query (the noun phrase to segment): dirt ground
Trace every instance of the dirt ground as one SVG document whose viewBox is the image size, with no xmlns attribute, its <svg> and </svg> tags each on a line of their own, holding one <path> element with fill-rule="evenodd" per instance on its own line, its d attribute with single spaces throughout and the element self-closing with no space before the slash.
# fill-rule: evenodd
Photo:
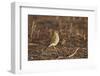
<svg viewBox="0 0 100 76">
<path fill-rule="evenodd" d="M 29 61 L 38 60 L 47 60 L 64 59 L 79 59 L 88 58 L 88 17 L 82 17 L 66 16 L 49 16 L 29 15 L 28 18 L 28 59 Z M 52 32 L 55 30 L 58 31 L 59 39 L 59 43 L 54 47 L 48 47 L 50 44 L 52 36 Z M 74 52 L 77 51 L 76 53 Z M 72 55 L 73 54 L 75 55 Z M 70 56 L 71 55 L 73 56 Z"/>
</svg>

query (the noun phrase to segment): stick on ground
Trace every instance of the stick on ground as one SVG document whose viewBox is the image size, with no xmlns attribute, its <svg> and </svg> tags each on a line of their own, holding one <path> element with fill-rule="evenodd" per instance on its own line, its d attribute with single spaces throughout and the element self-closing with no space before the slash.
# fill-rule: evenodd
<svg viewBox="0 0 100 76">
<path fill-rule="evenodd" d="M 73 53 L 67 57 L 69 57 L 69 58 L 74 56 L 77 52 L 79 48 L 77 48 L 74 52 L 75 53 Z"/>
</svg>

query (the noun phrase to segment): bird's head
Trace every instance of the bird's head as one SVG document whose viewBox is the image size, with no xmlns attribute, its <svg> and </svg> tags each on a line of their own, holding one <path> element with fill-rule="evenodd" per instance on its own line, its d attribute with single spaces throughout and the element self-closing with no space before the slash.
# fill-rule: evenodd
<svg viewBox="0 0 100 76">
<path fill-rule="evenodd" d="M 57 30 L 54 30 L 54 34 L 59 33 Z"/>
</svg>

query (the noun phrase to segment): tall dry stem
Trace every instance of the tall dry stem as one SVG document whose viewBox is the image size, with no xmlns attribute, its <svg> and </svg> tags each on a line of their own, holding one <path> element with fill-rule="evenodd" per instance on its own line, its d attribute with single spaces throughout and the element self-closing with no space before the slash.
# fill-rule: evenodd
<svg viewBox="0 0 100 76">
<path fill-rule="evenodd" d="M 32 42 L 33 36 L 33 32 L 35 31 L 36 25 L 34 21 L 33 20 L 31 31 L 30 37 Z"/>
</svg>

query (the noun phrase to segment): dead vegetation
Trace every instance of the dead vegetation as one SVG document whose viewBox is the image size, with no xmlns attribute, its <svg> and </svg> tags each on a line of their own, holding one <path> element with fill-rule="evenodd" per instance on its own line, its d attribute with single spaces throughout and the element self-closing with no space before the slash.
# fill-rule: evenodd
<svg viewBox="0 0 100 76">
<path fill-rule="evenodd" d="M 29 15 L 28 18 L 28 59 L 29 61 L 34 60 L 44 60 L 61 59 L 72 59 L 87 58 L 88 56 L 88 42 L 87 44 L 88 40 L 88 18 L 86 17 L 82 17 L 60 16 L 43 16 Z M 54 30 L 57 30 L 59 32 L 59 36 L 60 38 L 59 42 L 56 47 L 56 49 L 55 49 L 52 47 L 48 47 L 48 46 L 50 43 L 51 38 L 52 34 L 53 29 Z"/>
</svg>

